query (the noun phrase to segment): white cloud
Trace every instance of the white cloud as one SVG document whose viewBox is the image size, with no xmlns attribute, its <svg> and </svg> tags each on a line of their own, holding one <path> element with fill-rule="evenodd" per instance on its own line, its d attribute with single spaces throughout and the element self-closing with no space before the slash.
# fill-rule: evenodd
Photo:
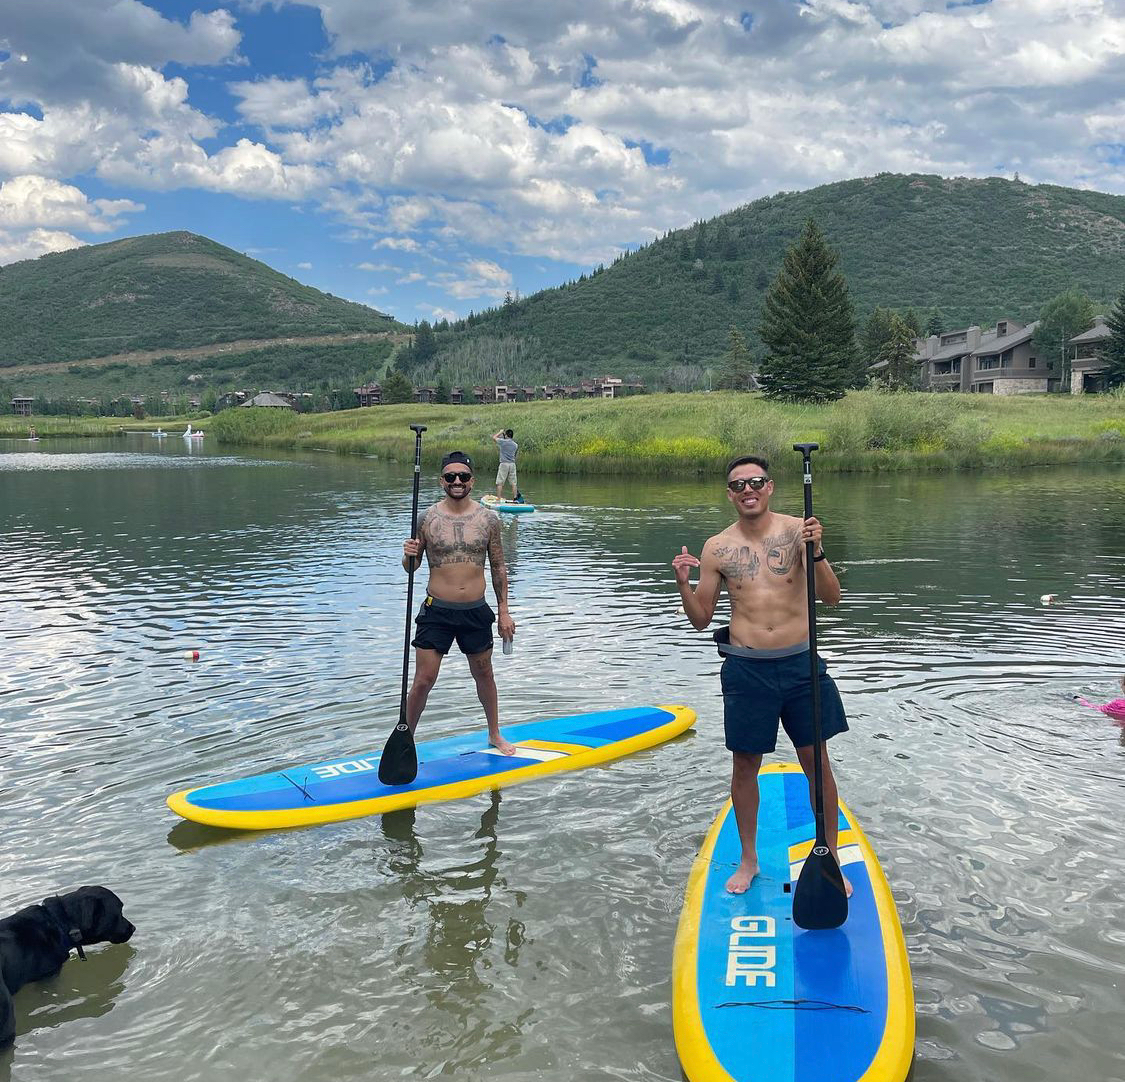
<svg viewBox="0 0 1125 1082">
<path fill-rule="evenodd" d="M 37 228 L 23 233 L 11 233 L 0 228 L 0 265 L 37 257 L 48 253 L 65 251 L 83 246 L 84 242 L 70 234 L 63 232 Z"/>
<path fill-rule="evenodd" d="M 408 237 L 384 237 L 375 242 L 374 247 L 409 252 L 416 252 L 420 250 L 420 244 L 415 240 Z"/>
<path fill-rule="evenodd" d="M 418 272 L 410 272 L 396 279 L 396 284 L 409 284 L 424 280 L 426 276 Z"/>
<path fill-rule="evenodd" d="M 459 316 L 453 311 L 446 308 L 425 303 L 420 303 L 415 306 L 420 311 L 428 313 L 431 321 L 440 321 L 444 319 L 452 321 L 456 320 Z"/>
<path fill-rule="evenodd" d="M 357 269 L 372 272 L 397 272 L 399 269 L 387 263 L 373 263 L 365 261 L 357 264 Z"/>
<path fill-rule="evenodd" d="M 367 289 L 366 293 L 371 296 L 380 296 L 385 295 L 389 292 L 389 288 L 380 286 L 382 287 L 372 287 Z"/>
<path fill-rule="evenodd" d="M 313 264 L 310 262 L 304 261 L 297 264 L 298 269 L 308 270 L 312 269 Z"/>
<path fill-rule="evenodd" d="M 0 183 L 0 264 L 79 247 L 85 243 L 68 230 L 76 230 L 94 233 L 106 233 L 121 227 L 124 216 L 144 211 L 142 205 L 129 200 L 90 199 L 78 188 L 50 178 L 32 175 L 21 175 Z"/>
</svg>

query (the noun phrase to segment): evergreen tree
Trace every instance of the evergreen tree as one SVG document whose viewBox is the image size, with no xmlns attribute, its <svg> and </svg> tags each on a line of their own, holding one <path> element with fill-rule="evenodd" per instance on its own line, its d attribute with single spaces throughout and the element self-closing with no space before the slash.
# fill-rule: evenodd
<svg viewBox="0 0 1125 1082">
<path fill-rule="evenodd" d="M 1125 386 L 1125 291 L 1122 291 L 1113 309 L 1106 319 L 1106 324 L 1112 334 L 1100 351 L 1107 365 L 1106 376 L 1107 386 L 1113 388 Z"/>
<path fill-rule="evenodd" d="M 413 395 L 413 389 L 411 383 L 401 372 L 392 371 L 382 383 L 382 398 L 384 403 L 389 404 L 404 403 L 412 401 Z"/>
<path fill-rule="evenodd" d="M 916 385 L 917 363 L 915 356 L 916 331 L 899 314 L 891 313 L 890 332 L 875 360 L 886 363 L 877 377 L 889 390 L 902 391 L 914 389 Z"/>
<path fill-rule="evenodd" d="M 884 347 L 892 335 L 896 315 L 893 310 L 877 306 L 864 324 L 860 337 L 860 349 L 865 365 L 869 366 L 877 361 Z"/>
<path fill-rule="evenodd" d="M 1040 313 L 1038 326 L 1031 342 L 1038 355 L 1047 358 L 1049 370 L 1060 374 L 1062 388 L 1070 389 L 1070 352 L 1067 343 L 1071 337 L 1086 330 L 1093 324 L 1094 310 L 1090 299 L 1078 289 L 1071 289 L 1049 300 Z"/>
<path fill-rule="evenodd" d="M 435 388 L 435 402 L 447 405 L 450 401 L 450 387 L 443 374 L 438 379 Z"/>
<path fill-rule="evenodd" d="M 930 316 L 925 328 L 926 337 L 936 335 L 940 336 L 945 332 L 939 310 L 935 308 Z"/>
<path fill-rule="evenodd" d="M 722 389 L 746 391 L 754 387 L 753 365 L 745 338 L 737 328 L 732 326 L 729 331 L 728 346 L 719 366 L 717 386 Z"/>
<path fill-rule="evenodd" d="M 922 337 L 922 325 L 919 316 L 914 308 L 910 306 L 902 316 L 903 321 L 910 329 L 916 339 Z"/>
<path fill-rule="evenodd" d="M 433 330 L 428 321 L 424 320 L 415 329 L 413 348 L 413 362 L 417 365 L 426 363 L 434 354 L 437 348 Z"/>
<path fill-rule="evenodd" d="M 809 218 L 798 241 L 787 251 L 782 267 L 766 294 L 759 336 L 769 351 L 758 374 L 767 398 L 798 401 L 827 401 L 839 399 L 856 377 L 857 365 L 854 318 L 846 281 L 836 268 L 837 256 L 828 246 L 816 222 Z"/>
</svg>

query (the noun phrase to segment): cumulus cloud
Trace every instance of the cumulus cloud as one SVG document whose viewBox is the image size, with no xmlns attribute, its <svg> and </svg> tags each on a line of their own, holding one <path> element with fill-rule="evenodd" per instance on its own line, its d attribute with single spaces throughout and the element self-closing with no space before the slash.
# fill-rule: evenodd
<svg viewBox="0 0 1125 1082">
<path fill-rule="evenodd" d="M 383 0 L 376 20 L 367 0 L 299 0 L 318 9 L 330 44 L 303 78 L 243 67 L 238 22 L 222 7 L 177 21 L 136 0 L 6 0 L 4 28 L 9 56 L 0 74 L 0 180 L 26 175 L 63 181 L 85 174 L 136 189 L 193 188 L 259 199 L 309 201 L 349 239 L 452 267 L 426 279 L 455 299 L 502 297 L 513 281 L 498 263 L 470 258 L 475 250 L 588 263 L 608 260 L 623 248 L 763 194 L 887 170 L 980 175 L 1019 170 L 1025 179 L 1122 189 L 1125 100 L 1125 17 L 1120 0 L 1000 0 L 962 4 L 938 0 L 744 0 L 604 0 L 595 14 L 585 0 L 513 5 L 506 0 Z M 210 117 L 191 94 L 201 67 L 228 78 L 237 116 Z M 56 242 L 94 226 L 45 224 Z M 418 272 L 371 262 L 360 269 L 419 278 Z M 280 9 L 298 0 L 268 0 Z"/>
<path fill-rule="evenodd" d="M 312 269 L 313 263 L 306 261 L 302 261 L 297 264 L 298 269 L 307 270 Z"/>
<path fill-rule="evenodd" d="M 127 200 L 90 199 L 76 187 L 50 178 L 32 175 L 21 175 L 0 183 L 0 264 L 77 247 L 85 243 L 68 231 L 76 230 L 94 233 L 106 233 L 120 227 L 125 216 L 143 211 L 143 205 Z"/>
</svg>

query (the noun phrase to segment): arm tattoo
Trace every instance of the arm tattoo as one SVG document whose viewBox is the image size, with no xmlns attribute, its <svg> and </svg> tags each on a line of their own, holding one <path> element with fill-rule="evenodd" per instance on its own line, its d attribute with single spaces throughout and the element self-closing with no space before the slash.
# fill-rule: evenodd
<svg viewBox="0 0 1125 1082">
<path fill-rule="evenodd" d="M 748 546 L 724 546 L 714 549 L 714 555 L 719 563 L 719 571 L 725 580 L 740 582 L 747 579 L 752 581 L 757 575 L 760 569 L 760 559 L 756 551 Z"/>
<path fill-rule="evenodd" d="M 771 572 L 780 576 L 790 573 L 797 560 L 799 552 L 799 530 L 794 529 L 766 537 L 765 542 L 767 566 Z"/>
<path fill-rule="evenodd" d="M 499 517 L 493 514 L 489 527 L 488 548 L 488 556 L 492 581 L 496 596 L 498 606 L 506 606 L 508 602 L 508 579 L 502 541 L 502 535 Z"/>
<path fill-rule="evenodd" d="M 486 515 L 491 513 L 481 508 L 469 515 L 451 516 L 438 511 L 426 515 L 426 551 L 431 568 L 460 563 L 473 563 L 483 570 L 490 527 Z"/>
</svg>

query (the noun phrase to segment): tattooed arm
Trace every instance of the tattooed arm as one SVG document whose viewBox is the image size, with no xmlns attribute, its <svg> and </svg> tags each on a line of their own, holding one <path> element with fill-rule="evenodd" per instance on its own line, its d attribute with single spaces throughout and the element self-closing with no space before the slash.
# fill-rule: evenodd
<svg viewBox="0 0 1125 1082">
<path fill-rule="evenodd" d="M 682 553 L 672 561 L 684 611 L 692 625 L 698 630 L 705 629 L 713 617 L 721 588 L 722 580 L 715 553 L 715 546 L 712 538 L 704 546 L 701 560 L 697 560 L 682 546 Z M 693 567 L 699 567 L 699 582 L 693 591 L 690 584 L 690 572 Z"/>
<path fill-rule="evenodd" d="M 491 576 L 497 602 L 497 628 L 502 639 L 514 639 L 515 625 L 510 616 L 508 606 L 508 576 L 502 542 L 502 536 L 499 516 L 494 514 L 489 525 L 488 545 L 487 550 Z"/>
<path fill-rule="evenodd" d="M 425 540 L 424 527 L 429 511 L 428 509 L 419 517 L 416 529 L 416 537 L 408 540 L 404 544 L 404 553 L 402 564 L 405 571 L 417 570 L 421 563 L 421 558 L 425 551 Z"/>
</svg>

